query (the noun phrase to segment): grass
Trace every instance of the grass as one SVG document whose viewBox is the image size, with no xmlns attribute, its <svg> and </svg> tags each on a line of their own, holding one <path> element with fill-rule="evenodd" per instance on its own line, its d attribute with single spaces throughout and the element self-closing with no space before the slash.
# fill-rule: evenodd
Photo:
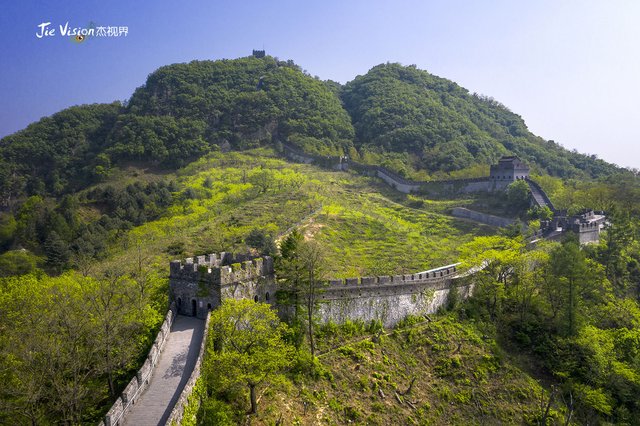
<svg viewBox="0 0 640 426">
<path fill-rule="evenodd" d="M 262 425 L 273 424 L 280 414 L 286 419 L 298 419 L 301 424 L 321 424 L 334 425 L 347 423 L 376 425 L 535 424 L 542 414 L 541 403 L 549 397 L 536 381 L 513 365 L 508 357 L 502 353 L 494 340 L 485 336 L 486 331 L 469 322 L 461 322 L 452 314 L 444 314 L 431 322 L 409 323 L 404 327 L 382 334 L 369 335 L 360 328 L 359 332 L 332 329 L 319 337 L 320 341 L 328 337 L 342 340 L 342 345 L 319 356 L 321 367 L 326 372 L 317 379 L 295 376 L 288 386 L 282 386 L 265 393 L 258 415 L 252 419 L 251 424 Z M 552 416 L 560 416 L 552 408 Z"/>
<path fill-rule="evenodd" d="M 426 269 L 457 261 L 457 247 L 476 236 L 495 233 L 495 228 L 453 218 L 445 214 L 449 207 L 473 202 L 468 196 L 458 199 L 427 201 L 397 193 L 375 179 L 342 172 L 324 170 L 310 165 L 289 163 L 280 159 L 269 148 L 241 152 L 213 153 L 173 173 L 153 175 L 152 171 L 128 169 L 117 175 L 111 183 L 126 185 L 134 175 L 143 176 L 146 181 L 158 179 L 175 180 L 181 191 L 173 195 L 176 201 L 161 218 L 134 228 L 117 240 L 108 259 L 96 266 L 97 272 L 115 269 L 126 269 L 141 260 L 165 271 L 171 258 L 221 251 L 246 251 L 245 236 L 254 228 L 263 228 L 277 236 L 294 227 L 300 227 L 307 237 L 319 240 L 330 254 L 327 266 L 329 276 L 338 277 L 409 272 Z M 175 254 L 175 247 L 184 247 L 183 253 Z M 189 192 L 190 199 L 180 195 Z"/>
<path fill-rule="evenodd" d="M 221 251 L 246 251 L 245 236 L 254 228 L 267 229 L 273 236 L 281 236 L 294 227 L 300 228 L 306 237 L 321 241 L 328 253 L 328 278 L 412 272 L 455 262 L 461 245 L 478 236 L 496 233 L 496 228 L 450 217 L 447 212 L 453 207 L 482 203 L 482 197 L 465 196 L 434 200 L 398 193 L 376 179 L 342 172 L 324 170 L 311 165 L 288 163 L 266 148 L 242 152 L 212 153 L 173 173 L 137 169 L 132 166 L 116 174 L 106 183 L 123 187 L 139 178 L 149 182 L 162 179 L 175 181 L 179 190 L 173 194 L 174 202 L 161 217 L 125 232 L 115 238 L 106 260 L 97 263 L 91 273 L 98 275 L 108 272 L 134 272 L 141 265 L 167 275 L 170 259 Z M 342 327 L 343 333 L 320 342 L 322 373 L 317 381 L 297 377 L 277 387 L 271 387 L 262 395 L 264 411 L 253 420 L 258 424 L 274 424 L 281 412 L 291 424 L 340 424 L 348 422 L 366 424 L 466 424 L 471 417 L 488 423 L 533 417 L 532 401 L 542 395 L 541 389 L 518 370 L 500 360 L 490 344 L 481 340 L 478 331 L 471 327 L 456 326 L 449 318 L 434 323 L 414 325 L 373 342 L 358 324 Z M 411 395 L 401 395 L 414 376 L 416 380 Z M 98 213 L 87 207 L 84 213 L 87 217 L 97 217 Z M 513 401 L 514 395 L 521 395 L 522 408 Z"/>
</svg>

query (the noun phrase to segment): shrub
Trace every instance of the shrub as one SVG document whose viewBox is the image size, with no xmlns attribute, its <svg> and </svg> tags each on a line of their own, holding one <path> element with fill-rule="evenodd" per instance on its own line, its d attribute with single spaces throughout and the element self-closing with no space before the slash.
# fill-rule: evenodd
<svg viewBox="0 0 640 426">
<path fill-rule="evenodd" d="M 214 398 L 209 398 L 204 403 L 198 420 L 198 424 L 216 426 L 233 426 L 237 424 L 234 415 L 233 409 L 227 404 Z"/>
</svg>

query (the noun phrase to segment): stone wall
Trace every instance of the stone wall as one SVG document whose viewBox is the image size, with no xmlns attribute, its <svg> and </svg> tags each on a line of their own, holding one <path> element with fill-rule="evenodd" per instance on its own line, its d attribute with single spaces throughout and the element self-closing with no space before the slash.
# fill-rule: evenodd
<svg viewBox="0 0 640 426">
<path fill-rule="evenodd" d="M 459 179 L 436 181 L 415 181 L 407 179 L 382 166 L 361 164 L 341 157 L 325 157 L 309 154 L 291 145 L 283 144 L 284 155 L 291 160 L 307 164 L 315 164 L 337 170 L 343 170 L 352 169 L 362 174 L 379 178 L 392 187 L 402 193 L 416 193 L 420 192 L 429 193 L 464 193 L 496 190 L 496 186 L 488 177 L 482 178 Z"/>
<path fill-rule="evenodd" d="M 584 244 L 595 243 L 599 242 L 600 228 L 600 223 L 593 221 L 595 222 L 580 223 L 574 224 L 569 228 L 576 233 L 580 244 Z"/>
<path fill-rule="evenodd" d="M 408 315 L 415 315 L 435 312 L 446 303 L 450 290 L 455 287 L 460 293 L 460 297 L 465 298 L 471 294 L 472 286 L 467 280 L 463 280 L 455 264 L 442 267 L 414 274 L 352 278 L 341 280 L 330 280 L 319 295 L 319 316 L 323 322 L 333 321 L 340 324 L 348 320 L 361 320 L 367 322 L 374 320 L 381 321 L 385 327 L 392 327 Z"/>
<path fill-rule="evenodd" d="M 177 310 L 176 306 L 172 303 L 169 310 L 152 346 L 145 361 L 136 374 L 125 388 L 122 393 L 116 400 L 99 425 L 100 426 L 115 426 L 123 424 L 127 412 L 148 385 L 152 374 L 164 346 L 174 320 Z"/>
<path fill-rule="evenodd" d="M 434 196 L 453 195 L 462 193 L 485 192 L 490 192 L 496 189 L 495 188 L 491 181 L 486 178 L 470 178 L 466 179 L 461 179 L 423 182 L 419 191 L 420 193 Z"/>
<path fill-rule="evenodd" d="M 447 303 L 449 293 L 453 287 L 452 280 L 449 285 L 441 288 L 434 288 L 427 285 L 416 284 L 413 288 L 407 288 L 400 290 L 383 292 L 377 295 L 370 295 L 358 296 L 353 292 L 345 293 L 342 297 L 321 303 L 319 307 L 319 314 L 323 322 L 332 321 L 338 323 L 343 323 L 347 320 L 360 320 L 367 322 L 374 320 L 379 321 L 386 327 L 392 327 L 409 315 L 418 315 L 434 313 Z M 456 288 L 461 298 L 465 299 L 471 295 L 472 285 L 465 285 Z"/>
<path fill-rule="evenodd" d="M 283 144 L 283 154 L 292 161 L 308 164 L 314 164 L 336 170 L 342 170 L 346 169 L 346 157 L 332 156 L 324 156 L 311 154 L 307 153 L 295 146 L 287 144 Z"/>
<path fill-rule="evenodd" d="M 515 220 L 492 215 L 491 215 L 460 207 L 456 207 L 452 209 L 452 215 L 456 217 L 468 219 L 483 223 L 488 225 L 500 227 L 507 227 L 517 222 Z"/>
<path fill-rule="evenodd" d="M 471 273 L 461 273 L 458 269 L 459 264 L 453 264 L 426 271 L 404 275 L 364 277 L 328 280 L 319 296 L 319 315 L 323 322 L 333 321 L 339 323 L 349 320 L 361 320 L 367 322 L 374 320 L 382 322 L 385 327 L 392 327 L 408 315 L 417 315 L 433 313 L 446 304 L 451 290 L 459 291 L 458 298 L 467 299 L 472 293 L 473 285 L 467 278 Z M 191 376 L 183 390 L 167 421 L 168 425 L 179 425 L 184 414 L 185 407 L 200 374 L 208 336 L 210 312 L 206 316 L 205 330 L 197 361 Z M 242 299 L 248 297 L 241 291 L 227 294 L 226 291 L 230 291 L 230 285 L 222 286 L 226 298 Z M 270 288 L 275 290 L 275 278 L 272 272 Z"/>
<path fill-rule="evenodd" d="M 525 180 L 528 184 L 530 188 L 532 197 L 535 204 L 541 207 L 546 206 L 554 213 L 558 213 L 553 204 L 545 192 L 539 184 L 527 177 Z"/>
<path fill-rule="evenodd" d="M 310 164 L 314 162 L 314 157 L 309 155 L 288 145 L 284 145 L 284 149 L 285 155 L 293 161 L 301 163 Z"/>
<path fill-rule="evenodd" d="M 188 258 L 183 261 L 175 260 L 170 263 L 170 299 L 176 303 L 178 313 L 182 315 L 193 316 L 204 319 L 209 311 L 218 307 L 225 298 L 250 298 L 260 301 L 271 299 L 275 291 L 273 276 L 273 259 L 268 256 L 262 258 L 245 255 L 236 255 L 224 252 L 219 254 L 213 254 Z"/>
<path fill-rule="evenodd" d="M 410 193 L 419 191 L 422 185 L 422 183 L 405 179 L 398 175 L 383 167 L 376 167 L 375 175 L 400 192 L 405 193 Z"/>
<path fill-rule="evenodd" d="M 457 264 L 453 264 L 413 274 L 386 276 L 364 277 L 333 280 L 326 282 L 319 297 L 320 315 L 323 321 L 343 322 L 348 319 L 359 319 L 364 321 L 379 320 L 388 328 L 410 314 L 431 313 L 441 307 L 452 287 L 459 286 Z M 276 295 L 277 285 L 272 258 L 254 259 L 235 264 L 210 267 L 212 260 L 221 258 L 213 255 L 184 260 L 171 262 L 170 290 L 172 300 L 176 302 L 180 314 L 180 305 L 193 304 L 192 311 L 184 314 L 205 317 L 211 310 L 216 308 L 226 299 L 252 299 L 256 301 L 277 304 Z M 291 307 L 278 305 L 279 313 L 283 318 L 290 314 Z M 463 285 L 462 294 L 465 298 L 471 292 L 467 285 Z"/>
<path fill-rule="evenodd" d="M 491 181 L 484 178 L 480 179 L 474 180 L 468 180 L 468 182 L 465 182 L 459 192 L 467 193 L 476 192 L 487 192 L 492 191 L 496 189 Z"/>
<path fill-rule="evenodd" d="M 182 391 L 179 398 L 171 412 L 165 425 L 180 425 L 184 412 L 185 407 L 199 377 L 200 377 L 203 359 L 205 355 L 211 316 L 210 311 L 206 317 L 205 326 L 202 340 L 197 360 L 191 375 L 188 381 Z"/>
</svg>

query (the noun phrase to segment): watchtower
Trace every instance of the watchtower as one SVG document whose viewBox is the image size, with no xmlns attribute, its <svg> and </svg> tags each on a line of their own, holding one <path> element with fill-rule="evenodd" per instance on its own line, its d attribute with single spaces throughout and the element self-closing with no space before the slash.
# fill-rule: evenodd
<svg viewBox="0 0 640 426">
<path fill-rule="evenodd" d="M 520 179 L 528 179 L 530 168 L 516 156 L 503 156 L 498 163 L 490 167 L 490 182 L 492 183 L 493 189 L 504 189 L 510 184 Z"/>
<path fill-rule="evenodd" d="M 265 51 L 266 50 L 255 50 L 255 48 L 252 52 L 252 56 L 256 58 L 264 58 L 266 54 Z"/>
<path fill-rule="evenodd" d="M 179 314 L 201 318 L 206 318 L 207 312 L 218 307 L 226 299 L 245 299 L 250 298 L 256 301 L 272 303 L 275 298 L 275 281 L 273 260 L 270 256 L 258 257 L 247 255 L 235 255 L 231 253 L 223 253 L 199 256 L 182 261 L 178 260 L 170 262 L 170 299 L 175 302 Z"/>
<path fill-rule="evenodd" d="M 571 217 L 567 219 L 567 229 L 573 231 L 578 236 L 579 244 L 597 243 L 599 240 L 600 231 L 603 226 L 606 219 L 605 214 L 597 214 L 591 210 L 587 210 L 582 213 Z"/>
</svg>

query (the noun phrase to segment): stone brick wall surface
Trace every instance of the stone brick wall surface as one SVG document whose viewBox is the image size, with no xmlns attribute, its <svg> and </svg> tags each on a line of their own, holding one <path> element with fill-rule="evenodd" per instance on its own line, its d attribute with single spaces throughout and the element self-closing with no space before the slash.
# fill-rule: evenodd
<svg viewBox="0 0 640 426">
<path fill-rule="evenodd" d="M 515 220 L 492 215 L 487 214 L 464 208 L 460 207 L 452 208 L 452 215 L 456 217 L 469 219 L 486 224 L 499 227 L 506 227 L 512 225 L 517 222 Z"/>
</svg>

